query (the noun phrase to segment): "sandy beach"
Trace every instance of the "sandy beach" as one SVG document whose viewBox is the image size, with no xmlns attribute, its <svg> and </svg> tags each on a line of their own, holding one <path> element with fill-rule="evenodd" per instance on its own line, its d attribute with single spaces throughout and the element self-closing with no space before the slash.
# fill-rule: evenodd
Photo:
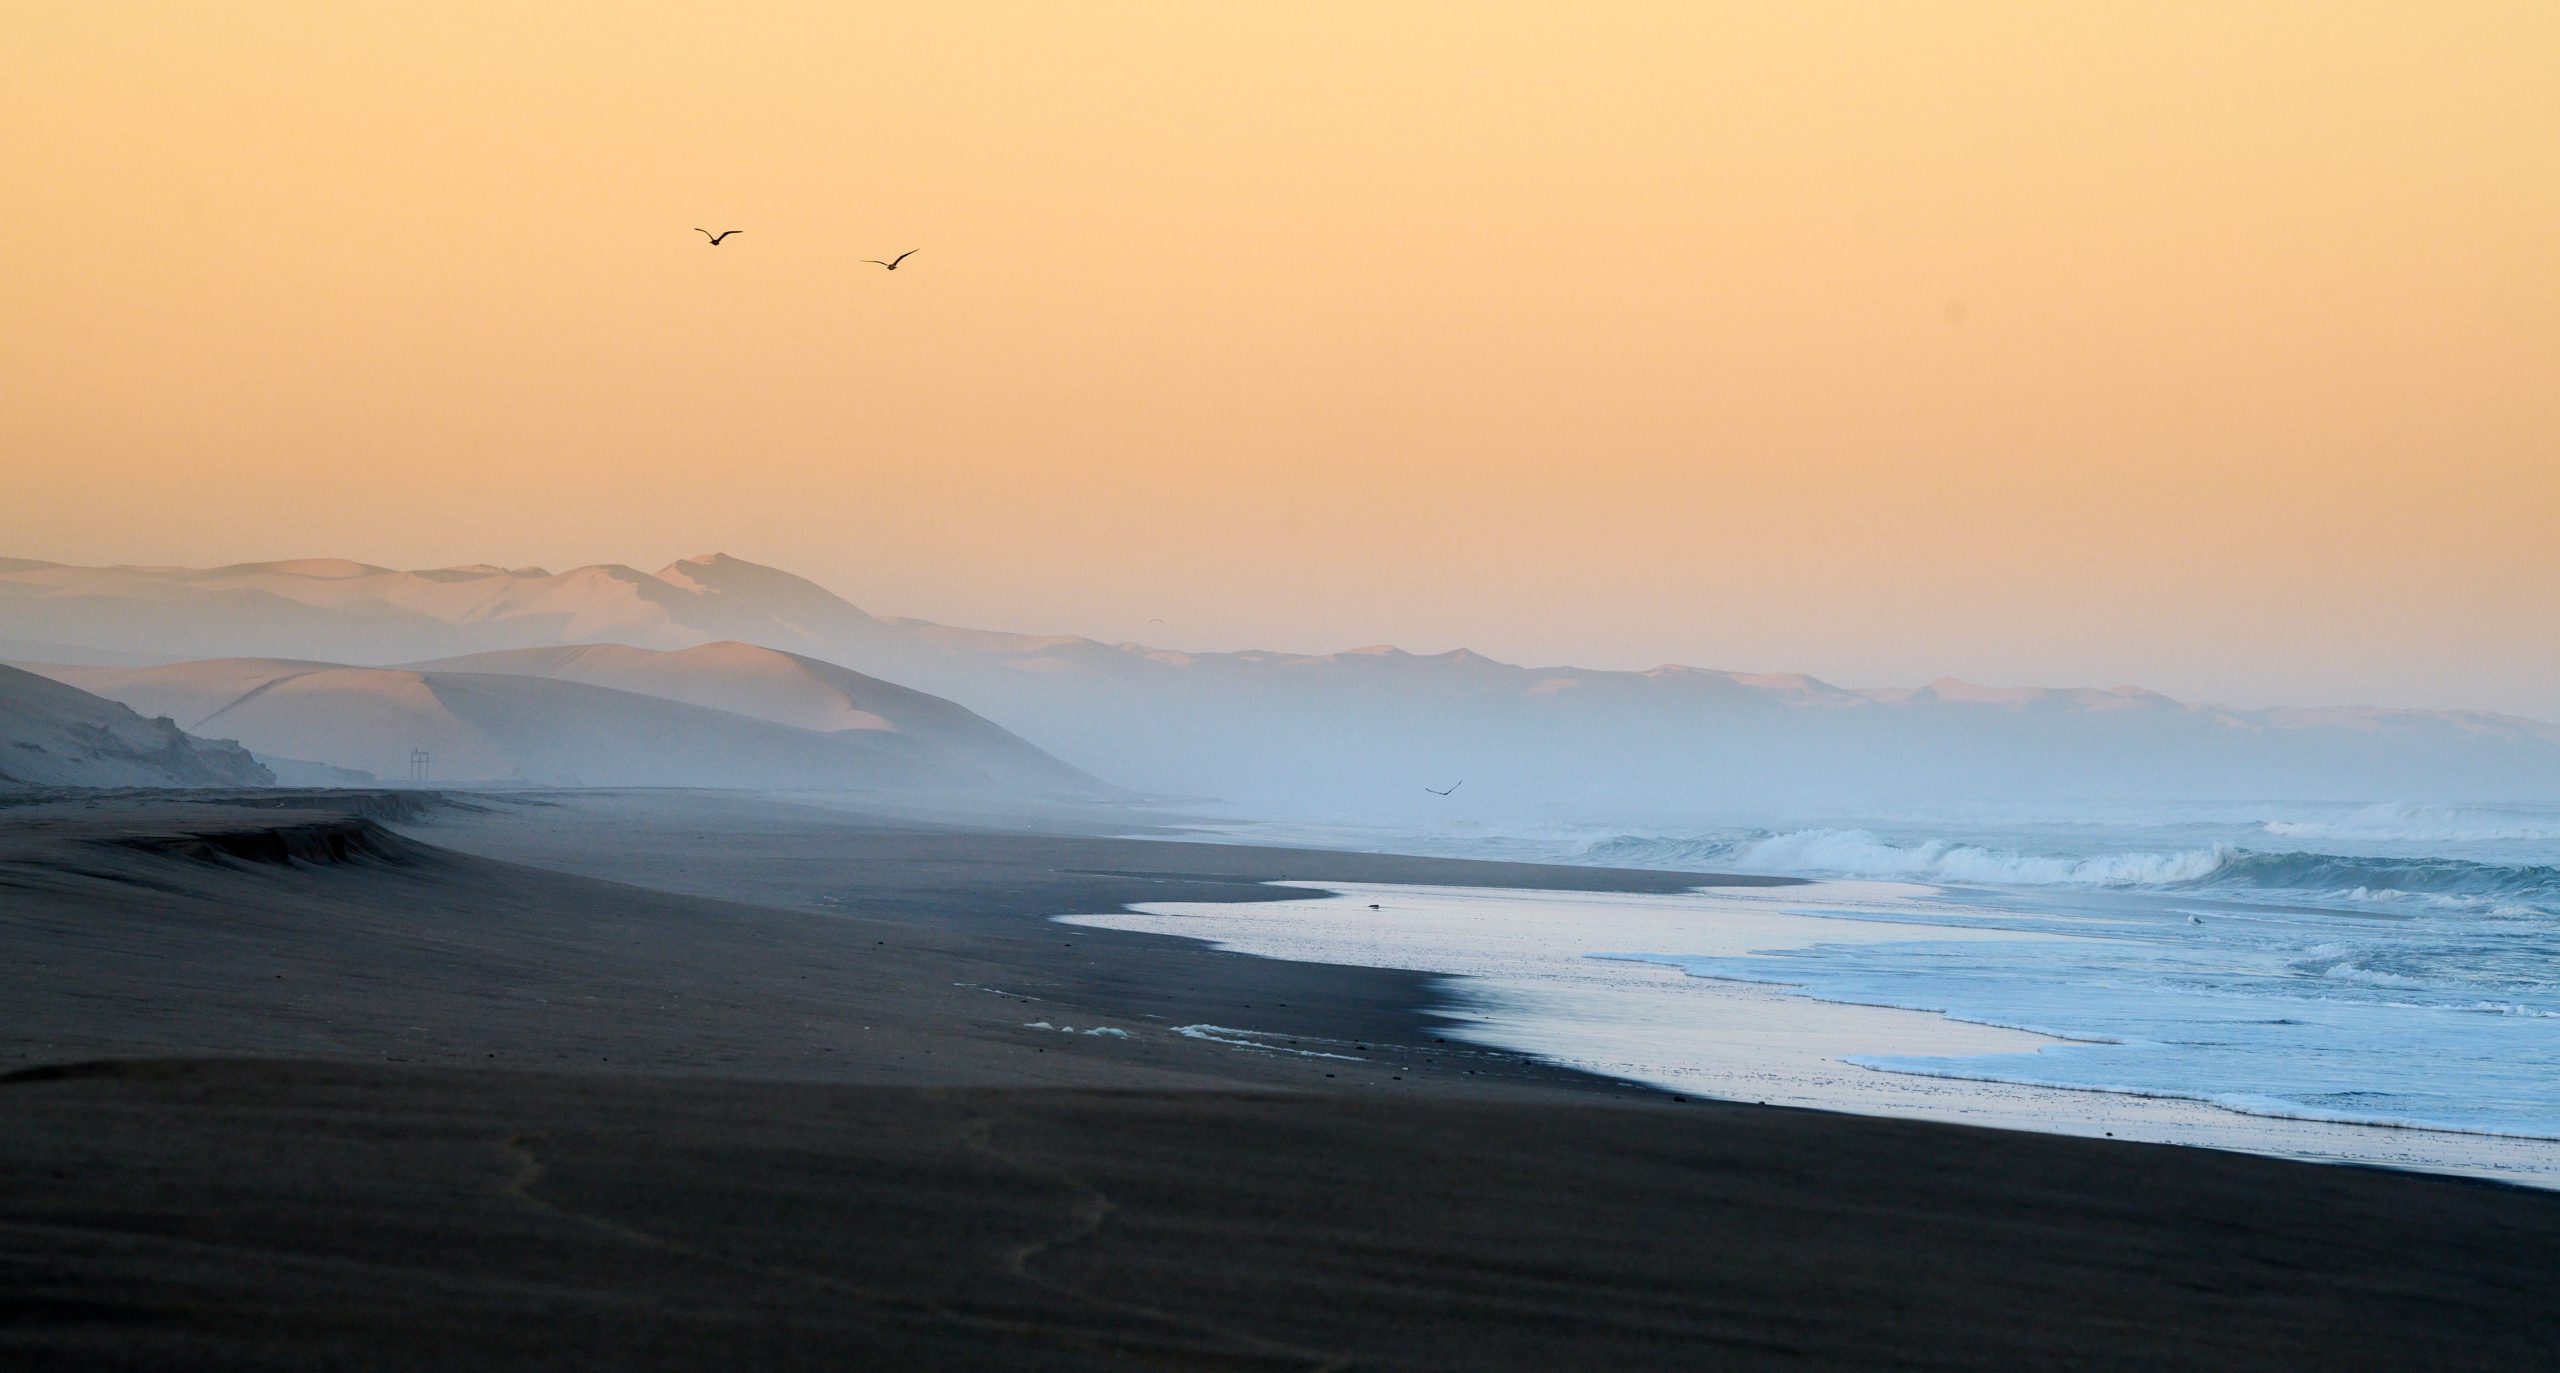
<svg viewBox="0 0 2560 1373">
<path fill-rule="evenodd" d="M 1696 1100 L 1574 1071 L 1449 1033 L 1428 974 L 1231 954 L 1189 938 L 1055 924 L 1056 915 L 1306 897 L 1272 882 L 1669 894 L 1720 878 L 1109 838 L 1104 818 L 925 823 L 766 797 L 615 792 L 581 797 L 87 796 L 0 808 L 0 1102 L 0 1347 L 17 1366 L 898 1366 L 972 1368 L 2134 1367 L 2198 1368 L 2535 1366 L 2559 1348 L 2560 1197 L 2506 1186 L 2176 1147 Z M 1249 1029 L 1251 1047 L 1185 1028 Z"/>
</svg>

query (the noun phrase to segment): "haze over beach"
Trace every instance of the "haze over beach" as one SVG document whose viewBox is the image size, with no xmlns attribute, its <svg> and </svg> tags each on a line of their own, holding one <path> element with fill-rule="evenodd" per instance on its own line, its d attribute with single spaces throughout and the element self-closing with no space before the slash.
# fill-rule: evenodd
<svg viewBox="0 0 2560 1373">
<path fill-rule="evenodd" d="M 0 149 L 23 237 L 0 281 L 0 1178 L 0 1363 L 74 1367 L 2539 1368 L 2560 1360 L 2560 399 L 2560 12 L 2549 7 L 1201 4 L 331 6 L 256 2 L 13 13 Z"/>
</svg>

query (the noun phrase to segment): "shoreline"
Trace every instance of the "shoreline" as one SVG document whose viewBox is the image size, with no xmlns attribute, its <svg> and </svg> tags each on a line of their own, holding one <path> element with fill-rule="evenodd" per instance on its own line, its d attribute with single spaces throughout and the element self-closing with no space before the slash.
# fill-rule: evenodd
<svg viewBox="0 0 2560 1373">
<path fill-rule="evenodd" d="M 1969 927 L 1877 922 L 1786 910 L 1794 902 L 1834 911 L 1889 896 L 1892 884 L 1832 881 L 1779 892 L 1705 887 L 1677 896 L 1543 893 L 1286 881 L 1298 898 L 1262 905 L 1148 902 L 1127 913 L 1061 916 L 1062 924 L 1190 937 L 1252 957 L 1409 969 L 1438 976 L 1443 995 L 1429 1010 L 1467 1040 L 1683 1096 L 2242 1152 L 2302 1161 L 2398 1168 L 2548 1189 L 2560 1188 L 2560 1149 L 2548 1138 L 2247 1111 L 2198 1098 L 1915 1070 L 1865 1061 L 2028 1053 L 2070 1040 L 2043 1031 L 1983 1024 L 1936 1011 L 1819 998 L 1782 983 L 1697 975 L 1667 957 L 1615 950 L 1672 948 L 1703 957 L 1861 941 L 2016 939 L 2021 936 Z M 1555 944 L 1538 926 L 1568 920 L 1580 934 L 1571 946 Z"/>
<path fill-rule="evenodd" d="M 564 1349 L 625 1366 L 1226 1367 L 1995 1368 L 2076 1364 L 2218 1368 L 2522 1365 L 2560 1345 L 2560 1313 L 2536 1295 L 2560 1260 L 2560 1196 L 2433 1175 L 1669 1095 L 1468 1041 L 1428 1014 L 1441 980 L 1424 973 L 1224 954 L 1186 937 L 1061 927 L 1051 914 L 1165 900 L 1259 910 L 1292 894 L 1264 883 L 1313 869 L 1324 884 L 1465 879 L 1550 892 L 1675 893 L 1695 878 L 959 828 L 740 797 L 623 794 L 515 799 L 379 821 L 345 817 L 346 800 L 135 798 L 0 810 L 0 1001 L 0 1178 L 0 1341 L 35 1363 L 549 1367 Z M 1320 1056 L 1274 1053 L 1183 1033 L 1222 1025 Z"/>
</svg>

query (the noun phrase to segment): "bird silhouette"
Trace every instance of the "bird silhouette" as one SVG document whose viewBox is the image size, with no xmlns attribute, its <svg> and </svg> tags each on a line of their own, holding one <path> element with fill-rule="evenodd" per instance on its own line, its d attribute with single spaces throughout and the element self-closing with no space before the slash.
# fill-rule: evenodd
<svg viewBox="0 0 2560 1373">
<path fill-rule="evenodd" d="M 1463 785 L 1463 778 L 1446 789 L 1435 789 L 1427 786 L 1423 789 L 1432 794 L 1445 797 L 1451 795 L 1456 790 Z"/>
<path fill-rule="evenodd" d="M 709 241 L 709 245 L 715 247 L 720 246 L 723 239 L 741 231 L 736 229 L 727 230 L 715 235 L 707 230 L 697 227 L 696 232 L 704 234 Z"/>
<path fill-rule="evenodd" d="M 894 260 L 884 261 L 877 259 L 864 259 L 865 262 L 881 265 L 888 270 L 894 271 L 905 258 L 912 255 L 915 250 L 910 250 L 900 254 Z"/>
</svg>

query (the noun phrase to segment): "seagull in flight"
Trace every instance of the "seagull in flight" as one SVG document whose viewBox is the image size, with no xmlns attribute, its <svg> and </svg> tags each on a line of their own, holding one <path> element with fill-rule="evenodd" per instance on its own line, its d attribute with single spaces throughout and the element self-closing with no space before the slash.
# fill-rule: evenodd
<svg viewBox="0 0 2560 1373">
<path fill-rule="evenodd" d="M 1445 797 L 1450 795 L 1463 785 L 1463 778 L 1446 789 L 1438 789 L 1425 786 L 1424 790 L 1432 794 Z"/>
<path fill-rule="evenodd" d="M 881 265 L 888 270 L 894 271 L 905 258 L 912 255 L 915 250 L 910 250 L 900 254 L 894 260 L 884 261 L 877 259 L 864 259 L 865 262 Z"/>
<path fill-rule="evenodd" d="M 709 246 L 718 247 L 724 239 L 740 231 L 736 229 L 725 230 L 715 235 L 708 230 L 697 227 L 696 232 L 704 234 L 709 241 Z"/>
</svg>

